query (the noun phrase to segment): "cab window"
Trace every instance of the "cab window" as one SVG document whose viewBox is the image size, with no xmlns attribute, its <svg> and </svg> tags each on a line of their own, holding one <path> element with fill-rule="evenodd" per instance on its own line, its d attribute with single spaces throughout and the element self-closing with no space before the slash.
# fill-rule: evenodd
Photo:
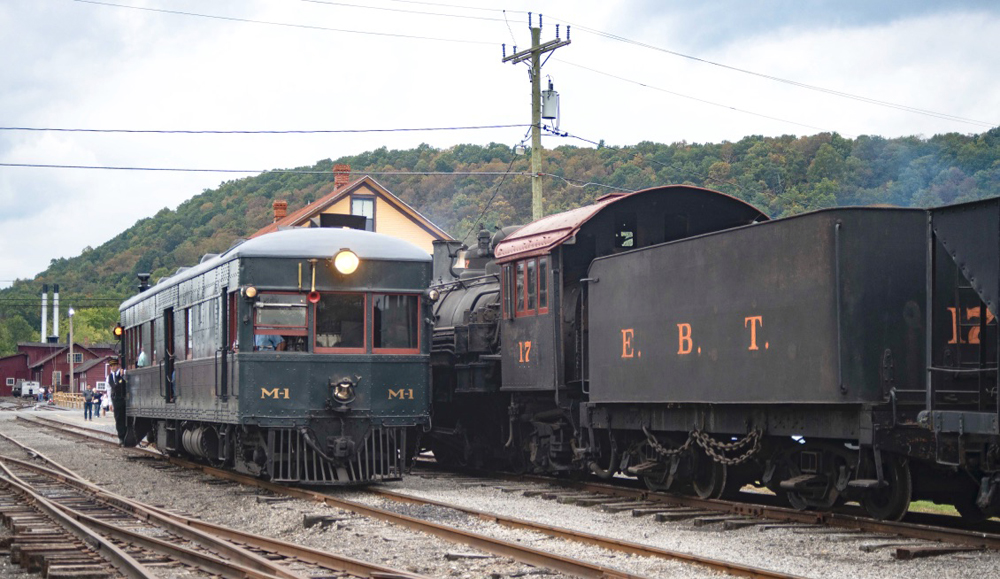
<svg viewBox="0 0 1000 579">
<path fill-rule="evenodd" d="M 416 295 L 395 295 L 373 294 L 373 348 L 376 353 L 417 353 L 419 349 L 419 301 Z"/>
<path fill-rule="evenodd" d="M 307 307 L 305 296 L 300 294 L 261 293 L 254 305 L 254 350 L 304 351 L 306 347 L 307 323 Z"/>
<path fill-rule="evenodd" d="M 365 295 L 360 293 L 326 293 L 321 296 L 319 301 L 315 306 L 315 348 L 317 352 L 358 353 L 365 353 Z"/>
</svg>

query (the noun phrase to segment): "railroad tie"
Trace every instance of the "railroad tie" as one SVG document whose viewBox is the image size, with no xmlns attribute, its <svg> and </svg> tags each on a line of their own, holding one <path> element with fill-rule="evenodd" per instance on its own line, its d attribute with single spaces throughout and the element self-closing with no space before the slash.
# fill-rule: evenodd
<svg viewBox="0 0 1000 579">
<path fill-rule="evenodd" d="M 893 552 L 893 558 L 900 560 L 910 560 L 918 558 L 924 558 L 959 553 L 977 551 L 981 551 L 981 547 L 969 546 L 950 545 L 950 546 L 900 547 Z"/>
<path fill-rule="evenodd" d="M 718 514 L 715 511 L 695 510 L 683 512 L 664 512 L 653 515 L 656 522 L 669 522 L 687 520 L 696 518 L 709 516 Z"/>
<path fill-rule="evenodd" d="M 697 517 L 692 521 L 692 525 L 697 527 L 706 526 L 718 523 L 722 523 L 732 521 L 743 521 L 748 520 L 744 517 L 731 515 L 717 515 L 713 516 Z"/>
</svg>

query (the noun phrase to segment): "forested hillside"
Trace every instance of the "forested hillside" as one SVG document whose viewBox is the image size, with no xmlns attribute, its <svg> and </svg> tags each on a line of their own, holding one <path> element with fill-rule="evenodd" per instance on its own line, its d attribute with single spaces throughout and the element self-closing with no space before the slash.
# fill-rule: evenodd
<svg viewBox="0 0 1000 579">
<path fill-rule="evenodd" d="M 355 174 L 371 173 L 373 178 L 457 238 L 465 237 L 485 209 L 483 221 L 489 228 L 527 222 L 530 216 L 529 156 L 515 156 L 507 145 L 458 145 L 442 151 L 425 145 L 409 150 L 376 150 L 300 168 L 295 172 L 276 172 L 225 182 L 190 199 L 174 210 L 167 208 L 138 222 L 102 246 L 86 250 L 79 256 L 52 260 L 49 269 L 0 292 L 0 356 L 12 354 L 18 341 L 36 340 L 40 314 L 37 303 L 42 283 L 61 284 L 63 301 L 88 305 L 74 321 L 81 340 L 107 340 L 117 314 L 117 302 L 134 292 L 137 272 L 151 272 L 154 280 L 195 262 L 204 254 L 223 251 L 237 239 L 272 221 L 272 200 L 286 199 L 291 211 L 329 192 L 333 186 L 332 165 L 347 162 Z M 545 213 L 559 212 L 585 204 L 615 189 L 636 190 L 656 185 L 686 183 L 719 190 L 750 202 L 776 218 L 830 206 L 881 204 L 928 207 L 1000 195 L 1000 127 L 978 135 L 945 134 L 927 138 L 910 137 L 894 139 L 866 136 L 850 139 L 829 133 L 800 137 L 747 137 L 739 141 L 708 144 L 642 142 L 634 146 L 589 148 L 565 146 L 544 152 Z M 65 337 L 65 320 L 59 325 Z"/>
</svg>

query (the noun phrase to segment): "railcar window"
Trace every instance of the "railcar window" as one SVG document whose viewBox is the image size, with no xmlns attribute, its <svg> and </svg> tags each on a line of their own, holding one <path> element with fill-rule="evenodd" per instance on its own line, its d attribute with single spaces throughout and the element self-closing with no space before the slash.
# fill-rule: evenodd
<svg viewBox="0 0 1000 579">
<path fill-rule="evenodd" d="M 373 348 L 378 349 L 397 351 L 409 351 L 416 353 L 419 347 L 419 309 L 417 296 L 411 295 L 388 295 L 374 294 L 373 299 Z"/>
<path fill-rule="evenodd" d="M 525 310 L 525 306 L 524 275 L 525 265 L 523 261 L 519 261 L 516 265 L 516 277 L 515 281 L 517 301 L 516 311 L 519 312 Z"/>
<path fill-rule="evenodd" d="M 173 311 L 173 320 L 172 325 L 174 329 L 173 341 L 174 347 L 175 360 L 179 361 L 187 359 L 188 351 L 186 339 L 186 330 L 185 326 L 186 314 L 186 310 Z"/>
<path fill-rule="evenodd" d="M 322 295 L 315 307 L 316 343 L 316 349 L 336 349 L 365 350 L 365 294 L 331 293 Z"/>
<path fill-rule="evenodd" d="M 527 311 L 532 312 L 537 308 L 537 269 L 536 260 L 532 259 L 526 261 L 527 271 Z"/>
<path fill-rule="evenodd" d="M 184 309 L 185 315 L 185 331 L 186 353 L 186 359 L 192 359 L 193 355 L 193 346 L 192 323 L 192 313 L 190 308 Z"/>
<path fill-rule="evenodd" d="M 538 313 L 547 313 L 548 309 L 547 281 L 548 273 L 548 256 L 543 256 L 538 259 Z"/>
<path fill-rule="evenodd" d="M 139 351 L 137 359 L 137 366 L 147 366 L 151 363 L 150 358 L 151 352 L 146 350 L 152 350 L 152 322 L 148 322 L 140 326 Z"/>
<path fill-rule="evenodd" d="M 306 349 L 305 338 L 307 331 L 307 313 L 308 309 L 305 295 L 299 294 L 261 293 L 254 306 L 255 334 L 254 350 L 295 350 L 302 351 Z"/>
<path fill-rule="evenodd" d="M 306 318 L 307 314 L 305 296 L 297 294 L 277 294 L 261 293 L 255 305 L 255 327 L 280 328 L 289 327 L 302 328 L 306 327 Z"/>
<path fill-rule="evenodd" d="M 636 216 L 634 213 L 616 214 L 615 247 L 623 249 L 630 249 L 635 247 Z"/>
</svg>

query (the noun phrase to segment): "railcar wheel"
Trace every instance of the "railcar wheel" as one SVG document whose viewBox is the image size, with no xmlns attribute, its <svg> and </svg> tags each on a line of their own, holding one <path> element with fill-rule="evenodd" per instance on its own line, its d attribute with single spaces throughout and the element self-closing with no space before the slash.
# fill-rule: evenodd
<svg viewBox="0 0 1000 579">
<path fill-rule="evenodd" d="M 694 474 L 691 483 L 693 492 L 701 499 L 719 499 L 726 493 L 727 469 L 726 465 L 719 463 L 704 455 L 699 454 L 695 459 Z"/>
<path fill-rule="evenodd" d="M 665 469 L 662 473 L 646 475 L 642 475 L 641 478 L 647 489 L 657 492 L 663 492 L 668 491 L 671 485 L 666 483 L 668 474 Z"/>
<path fill-rule="evenodd" d="M 888 484 L 886 487 L 869 492 L 860 502 L 871 517 L 881 520 L 898 521 L 904 517 L 908 510 L 912 494 L 912 480 L 908 462 L 906 458 L 890 455 L 883 459 L 883 474 Z"/>
</svg>

